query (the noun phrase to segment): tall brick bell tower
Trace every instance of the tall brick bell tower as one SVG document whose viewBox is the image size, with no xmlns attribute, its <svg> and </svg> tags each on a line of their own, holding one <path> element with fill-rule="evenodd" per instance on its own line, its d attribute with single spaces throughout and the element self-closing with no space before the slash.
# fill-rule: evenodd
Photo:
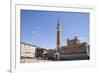
<svg viewBox="0 0 100 73">
<path fill-rule="evenodd" d="M 61 47 L 61 32 L 60 21 L 58 21 L 57 24 L 57 50 L 58 52 Z"/>
</svg>

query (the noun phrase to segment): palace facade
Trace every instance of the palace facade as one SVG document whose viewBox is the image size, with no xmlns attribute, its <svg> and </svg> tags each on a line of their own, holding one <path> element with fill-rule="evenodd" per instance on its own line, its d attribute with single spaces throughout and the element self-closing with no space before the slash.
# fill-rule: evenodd
<svg viewBox="0 0 100 73">
<path fill-rule="evenodd" d="M 58 48 L 58 52 L 60 53 L 60 59 L 63 60 L 79 60 L 83 59 L 81 60 L 85 59 L 89 59 L 90 57 L 90 53 L 89 44 L 85 42 L 81 43 L 80 44 L 80 40 L 76 37 L 75 38 L 70 40 L 68 38 L 67 43 L 67 45 L 66 46 L 62 46 L 59 50 Z"/>
</svg>

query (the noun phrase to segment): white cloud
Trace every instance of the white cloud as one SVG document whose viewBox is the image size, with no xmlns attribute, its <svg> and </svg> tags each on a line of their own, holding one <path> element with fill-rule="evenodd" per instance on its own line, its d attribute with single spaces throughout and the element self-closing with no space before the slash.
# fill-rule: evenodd
<svg viewBox="0 0 100 73">
<path fill-rule="evenodd" d="M 32 31 L 33 36 L 40 37 L 42 37 L 42 34 L 36 31 Z"/>
<path fill-rule="evenodd" d="M 38 25 L 37 29 L 40 30 L 43 28 L 39 26 Z"/>
<path fill-rule="evenodd" d="M 82 37 L 79 37 L 80 40 L 84 40 L 86 38 Z"/>
</svg>

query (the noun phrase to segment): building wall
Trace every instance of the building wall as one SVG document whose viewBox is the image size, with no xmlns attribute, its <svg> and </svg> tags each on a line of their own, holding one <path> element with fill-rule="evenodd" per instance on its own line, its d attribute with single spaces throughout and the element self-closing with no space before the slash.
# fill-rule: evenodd
<svg viewBox="0 0 100 73">
<path fill-rule="evenodd" d="M 85 42 L 81 43 L 80 44 L 80 40 L 76 37 L 75 38 L 70 40 L 68 38 L 67 40 L 67 44 L 69 45 L 65 46 L 61 46 L 63 47 L 57 51 L 60 53 L 60 59 L 66 60 L 67 58 L 67 60 L 80 59 L 89 59 L 90 54 L 89 56 L 90 53 L 90 49 L 89 44 Z"/>
<path fill-rule="evenodd" d="M 36 46 L 30 45 L 31 44 L 21 43 L 21 57 L 26 57 L 31 58 L 35 57 L 35 54 Z"/>
<path fill-rule="evenodd" d="M 78 45 L 73 47 L 72 45 L 72 47 L 68 47 L 59 49 L 59 53 L 62 54 L 70 54 L 73 53 L 71 54 L 75 53 L 73 54 L 78 53 L 86 53 L 87 52 L 87 48 L 89 48 L 84 44 L 80 44 Z"/>
<path fill-rule="evenodd" d="M 70 40 L 68 39 L 67 38 L 67 42 L 68 46 L 67 44 L 68 47 L 76 46 L 81 43 L 80 42 L 80 41 L 75 35 L 75 38 Z"/>
<path fill-rule="evenodd" d="M 82 54 L 82 53 L 77 54 L 79 53 L 75 54 L 70 54 L 64 55 L 60 55 L 60 60 L 78 60 L 89 59 L 89 56 L 85 53 Z"/>
</svg>

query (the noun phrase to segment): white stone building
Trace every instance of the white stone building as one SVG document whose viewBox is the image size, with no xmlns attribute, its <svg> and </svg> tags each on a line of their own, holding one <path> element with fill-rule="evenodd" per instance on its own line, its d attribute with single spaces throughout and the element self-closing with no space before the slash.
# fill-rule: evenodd
<svg viewBox="0 0 100 73">
<path fill-rule="evenodd" d="M 29 44 L 27 43 L 21 42 L 21 46 L 20 50 L 21 48 L 20 54 L 21 52 L 21 58 L 34 58 L 35 57 L 36 45 Z"/>
</svg>

